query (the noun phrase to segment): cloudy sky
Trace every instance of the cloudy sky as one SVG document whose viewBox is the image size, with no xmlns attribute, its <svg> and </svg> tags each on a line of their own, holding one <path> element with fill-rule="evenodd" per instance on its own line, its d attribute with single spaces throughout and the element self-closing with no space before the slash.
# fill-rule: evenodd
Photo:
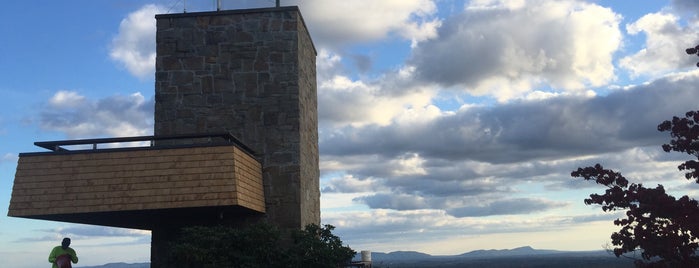
<svg viewBox="0 0 699 268">
<path fill-rule="evenodd" d="M 299 5 L 317 49 L 322 223 L 336 225 L 335 233 L 356 250 L 382 251 L 413 250 L 434 254 L 457 254 L 478 249 L 503 249 L 529 245 L 536 248 L 568 250 L 601 250 L 608 242 L 616 214 L 605 214 L 597 207 L 585 207 L 583 199 L 603 188 L 572 179 L 569 173 L 578 167 L 601 163 L 647 185 L 664 184 L 673 194 L 699 196 L 699 188 L 686 181 L 676 167 L 685 155 L 663 153 L 659 146 L 670 138 L 655 129 L 660 122 L 698 107 L 699 69 L 693 66 L 699 59 L 685 54 L 683 49 L 699 44 L 699 4 L 693 0 L 610 1 L 540 0 L 411 0 L 375 1 L 281 0 L 282 5 Z M 212 1 L 155 0 L 151 1 L 39 1 L 28 4 L 22 1 L 7 1 L 0 10 L 0 75 L 0 214 L 7 214 L 18 153 L 40 151 L 34 141 L 144 135 L 152 134 L 154 94 L 155 14 L 214 10 Z M 149 232 L 14 218 L 0 216 L 0 259 L 11 267 L 37 267 L 46 264 L 47 253 L 65 236 L 72 236 L 82 265 L 149 261 Z M 274 6 L 274 0 L 243 1 L 223 0 L 224 9 Z"/>
</svg>

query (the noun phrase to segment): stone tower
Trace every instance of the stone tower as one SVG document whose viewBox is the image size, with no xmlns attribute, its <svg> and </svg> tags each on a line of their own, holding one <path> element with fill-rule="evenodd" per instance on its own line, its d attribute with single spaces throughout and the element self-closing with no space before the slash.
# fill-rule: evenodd
<svg viewBox="0 0 699 268">
<path fill-rule="evenodd" d="M 155 136 L 206 133 L 230 133 L 253 151 L 262 168 L 266 213 L 243 219 L 236 217 L 223 222 L 236 225 L 263 220 L 285 229 L 299 229 L 308 224 L 320 222 L 319 195 L 318 138 L 315 49 L 298 7 L 278 7 L 257 9 L 157 15 L 157 46 L 155 96 Z M 163 243 L 171 239 L 172 229 L 166 226 L 152 229 L 152 262 L 157 265 Z"/>
</svg>

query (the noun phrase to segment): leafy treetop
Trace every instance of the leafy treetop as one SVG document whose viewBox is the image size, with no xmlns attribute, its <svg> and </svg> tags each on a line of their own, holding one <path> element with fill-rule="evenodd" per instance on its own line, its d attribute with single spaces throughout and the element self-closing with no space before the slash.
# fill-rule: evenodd
<svg viewBox="0 0 699 268">
<path fill-rule="evenodd" d="M 678 199 L 667 193 L 662 185 L 652 188 L 648 188 L 639 183 L 630 183 L 621 173 L 606 169 L 600 164 L 591 167 L 579 168 L 571 173 L 571 177 L 582 178 L 608 187 L 604 194 L 592 194 L 584 202 L 588 205 L 601 205 L 603 211 L 625 211 L 626 218 L 614 220 L 614 224 L 622 228 L 611 235 L 614 255 L 619 256 L 640 250 L 641 258 L 635 262 L 638 267 L 699 267 L 699 258 L 696 253 L 699 246 L 699 202 L 685 195 Z M 674 151 L 686 153 L 699 160 L 699 111 L 688 111 L 684 118 L 674 117 L 657 125 L 660 132 L 670 131 L 671 141 L 661 147 L 667 152 Z M 691 159 L 678 166 L 679 170 L 687 171 L 685 177 L 699 183 L 699 162 Z"/>
</svg>

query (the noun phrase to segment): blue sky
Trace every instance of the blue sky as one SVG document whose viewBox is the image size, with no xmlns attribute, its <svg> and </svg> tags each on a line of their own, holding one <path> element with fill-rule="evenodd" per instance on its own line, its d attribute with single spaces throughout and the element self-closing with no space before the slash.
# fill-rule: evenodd
<svg viewBox="0 0 699 268">
<path fill-rule="evenodd" d="M 699 4 L 692 0 L 630 2 L 626 1 L 522 0 L 503 1 L 491 0 L 457 1 L 433 0 L 371 1 L 281 0 L 283 5 L 299 5 L 317 48 L 322 222 L 337 226 L 336 233 L 354 249 L 378 251 L 415 250 L 433 254 L 457 254 L 478 249 L 504 249 L 528 245 L 537 248 L 569 250 L 598 250 L 608 244 L 616 215 L 583 205 L 583 199 L 602 188 L 570 178 L 571 170 L 599 162 L 647 185 L 664 184 L 671 192 L 696 197 L 698 188 L 686 181 L 676 167 L 685 156 L 665 153 L 659 148 L 670 136 L 656 131 L 658 122 L 697 108 L 699 72 L 694 65 L 699 59 L 685 54 L 684 49 L 699 43 Z M 154 82 L 154 14 L 182 12 L 185 1 L 83 1 L 8 1 L 0 11 L 2 45 L 0 61 L 0 214 L 7 214 L 18 153 L 40 151 L 34 141 L 144 135 L 152 134 Z M 65 236 L 71 236 L 82 265 L 149 261 L 149 232 L 5 217 L 0 219 L 0 258 L 11 267 L 37 267 L 46 264 L 47 252 Z M 274 1 L 223 1 L 224 9 L 274 6 Z M 186 1 L 188 12 L 214 10 L 214 1 Z"/>
</svg>

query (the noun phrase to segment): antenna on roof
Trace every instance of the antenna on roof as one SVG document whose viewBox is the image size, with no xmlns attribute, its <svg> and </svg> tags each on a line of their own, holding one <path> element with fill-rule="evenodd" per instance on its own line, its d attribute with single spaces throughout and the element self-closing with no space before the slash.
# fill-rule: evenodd
<svg viewBox="0 0 699 268">
<path fill-rule="evenodd" d="M 217 0 L 217 11 L 220 11 L 221 9 L 221 0 Z"/>
<path fill-rule="evenodd" d="M 183 13 L 184 13 L 188 12 L 186 10 L 186 0 L 184 0 L 183 3 Z"/>
<path fill-rule="evenodd" d="M 279 8 L 280 6 L 280 0 L 276 0 L 276 7 Z"/>
</svg>

